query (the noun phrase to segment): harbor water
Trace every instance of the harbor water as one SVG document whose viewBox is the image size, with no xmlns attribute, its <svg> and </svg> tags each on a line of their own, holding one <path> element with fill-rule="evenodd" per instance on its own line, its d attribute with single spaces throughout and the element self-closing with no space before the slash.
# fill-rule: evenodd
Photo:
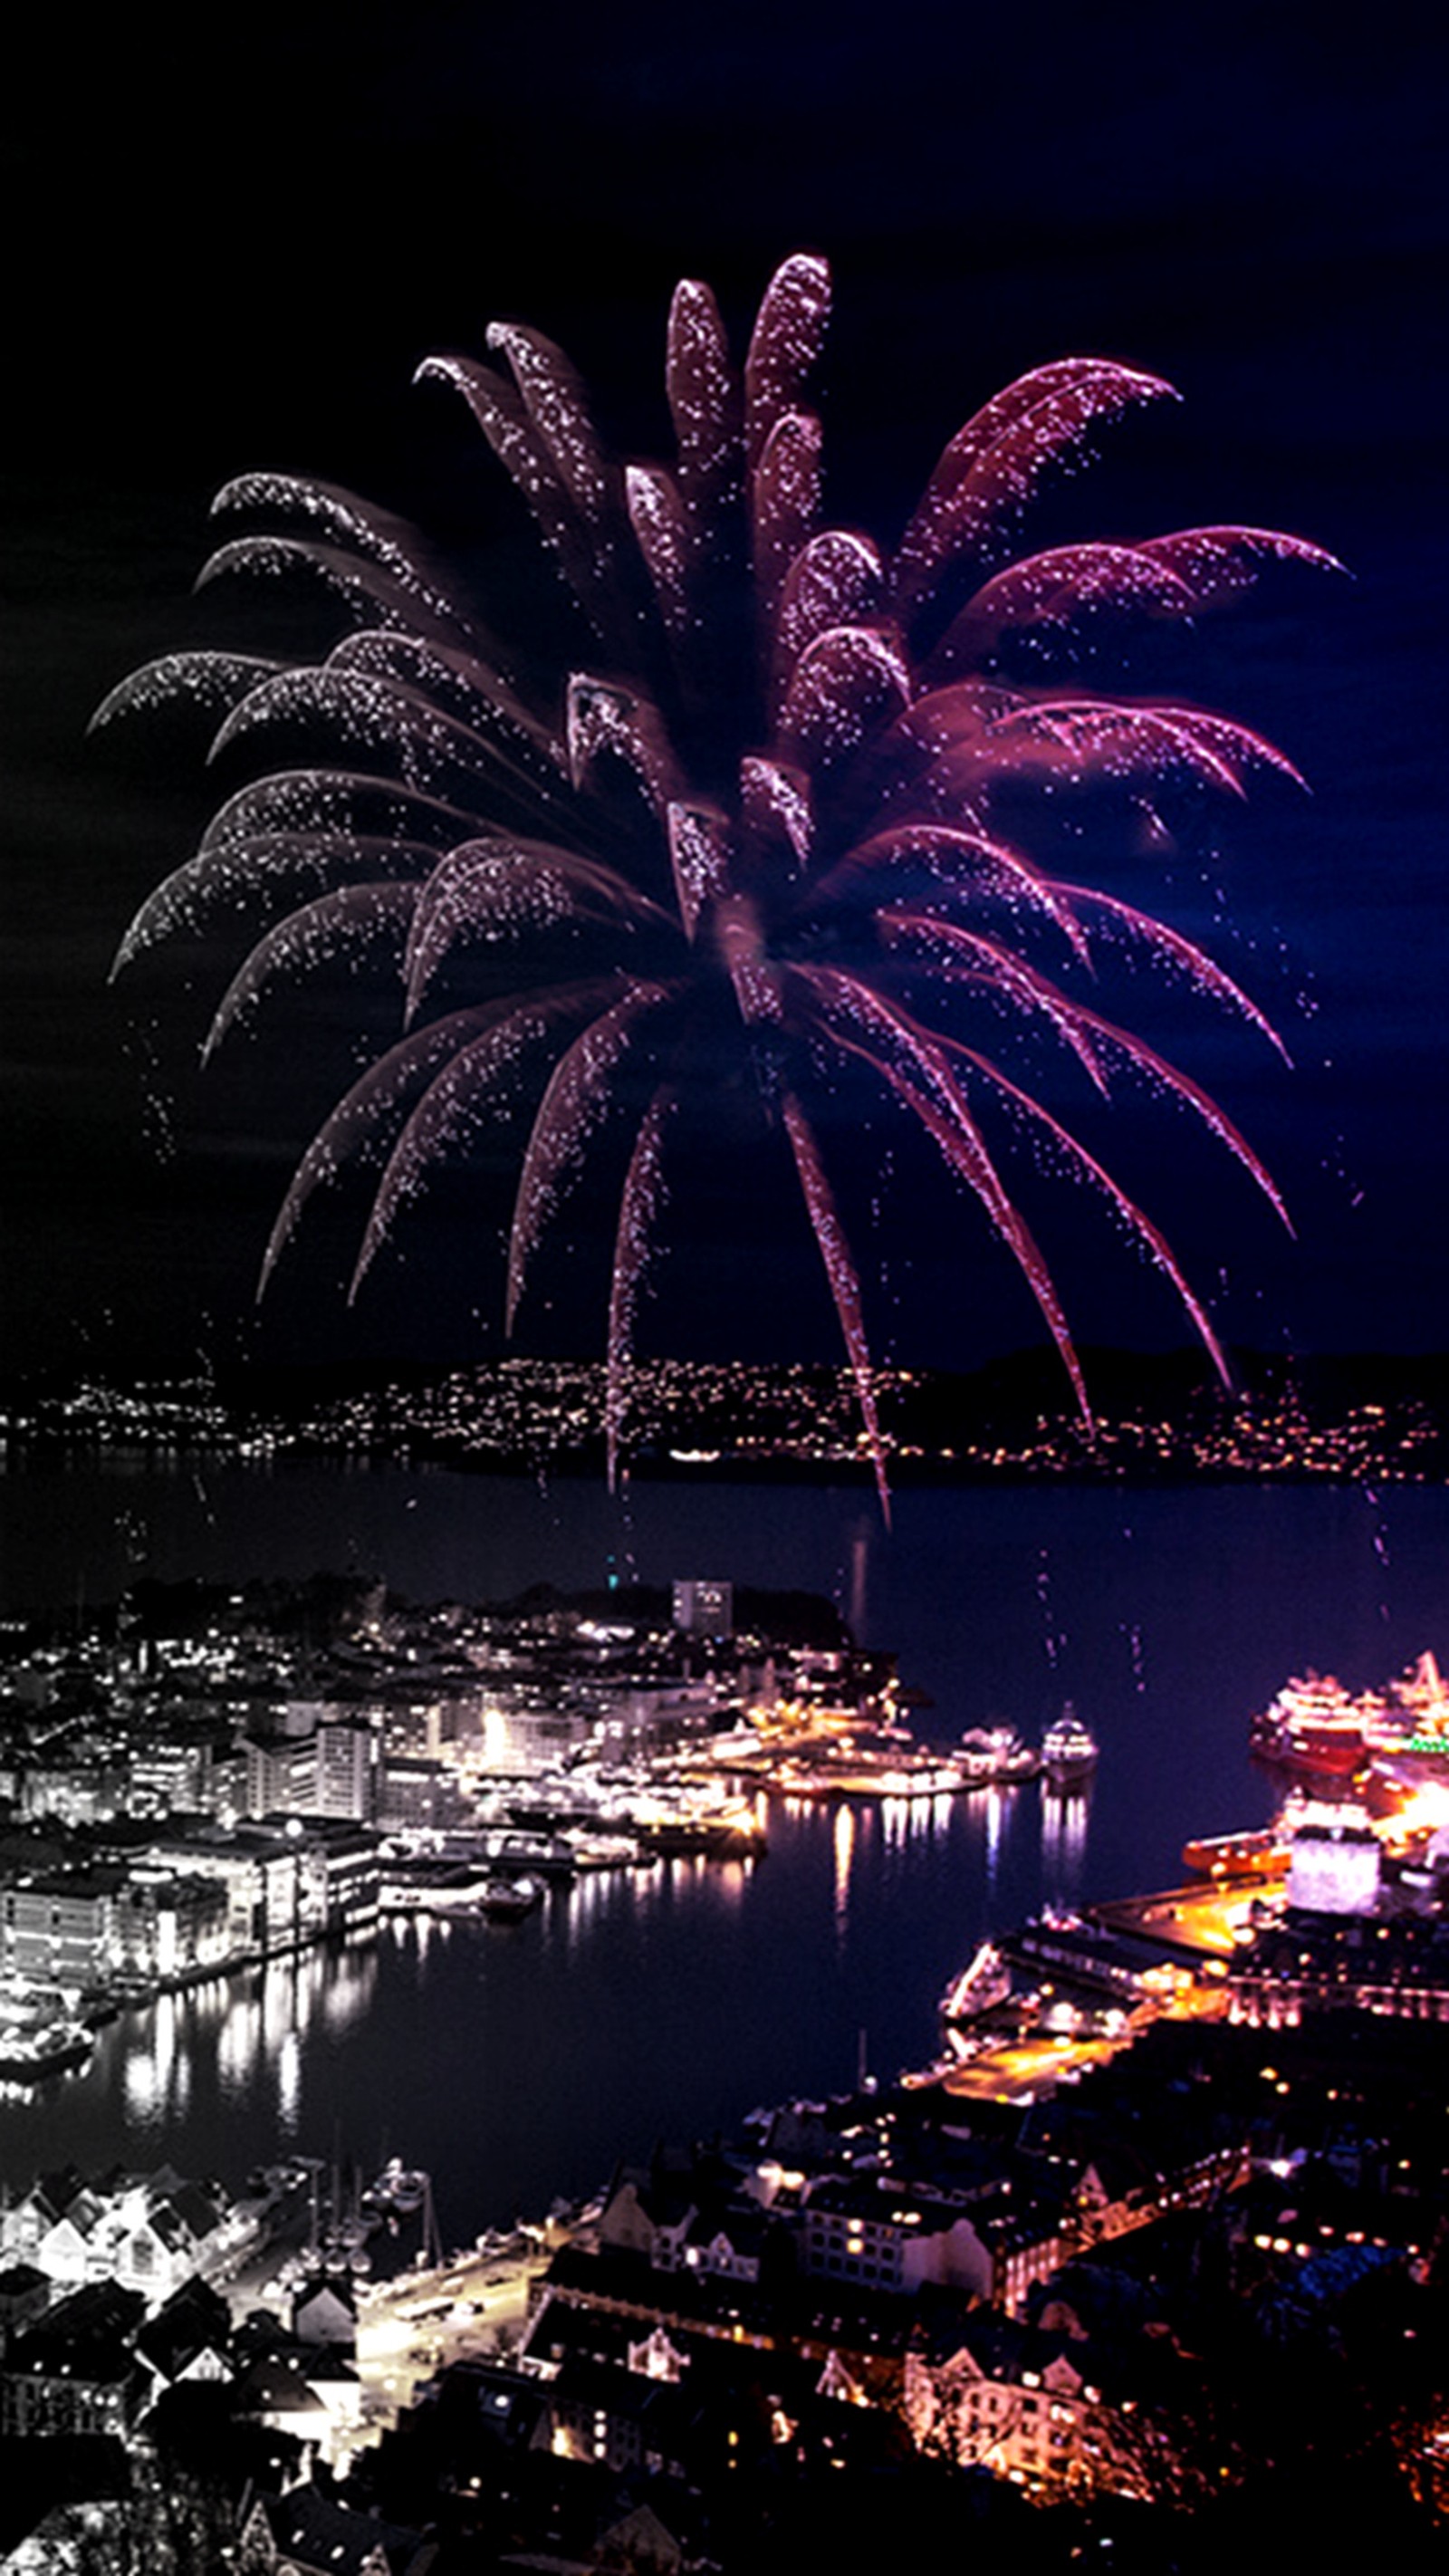
<svg viewBox="0 0 1449 2576">
<path fill-rule="evenodd" d="M 1274 1792 L 1247 1757 L 1247 1722 L 1291 1673 L 1312 1664 L 1364 1686 L 1449 1643 L 1444 1594 L 1449 1497 L 1431 1488 L 939 1489 L 897 1495 L 891 1532 L 860 1489 L 657 1483 L 617 1501 L 583 1478 L 551 1486 L 430 1471 L 184 1465 L 39 1470 L 0 1478 L 3 1607 L 98 1604 L 138 1573 L 215 1579 L 365 1569 L 416 1600 L 504 1598 L 537 1581 L 569 1587 L 693 1574 L 830 1593 L 865 1643 L 894 1651 L 925 1738 L 1001 1720 L 1034 1735 L 1071 1699 L 1102 1747 L 1089 1789 L 1061 1798 L 1036 1783 L 945 1800 L 771 1807 L 769 1855 L 756 1863 L 682 1863 L 579 1880 L 519 1925 L 425 1923 L 205 1985 L 108 2024 L 84 2073 L 0 2096 L 0 2183 L 13 2190 L 52 2164 L 175 2166 L 230 2183 L 282 2152 L 429 2168 L 444 2236 L 457 2241 L 592 2188 L 657 2142 L 725 2131 L 756 2103 L 847 2088 L 861 2059 L 883 2076 L 934 2052 L 938 1995 L 979 1938 L 1040 1908 L 1173 1882 L 1185 1839 L 1267 1821 Z"/>
</svg>

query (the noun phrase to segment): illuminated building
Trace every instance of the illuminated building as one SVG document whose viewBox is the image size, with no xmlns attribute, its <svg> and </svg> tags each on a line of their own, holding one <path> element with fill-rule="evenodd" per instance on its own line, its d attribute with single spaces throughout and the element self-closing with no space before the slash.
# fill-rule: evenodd
<svg viewBox="0 0 1449 2576">
<path fill-rule="evenodd" d="M 673 1583 L 673 1624 L 676 1629 L 695 1637 L 724 1638 L 733 1633 L 733 1586 L 731 1582 L 711 1579 L 679 1579 Z"/>
<path fill-rule="evenodd" d="M 1287 1896 L 1290 1908 L 1332 1915 L 1359 1915 L 1371 1913 L 1377 1904 L 1380 1884 L 1381 1850 L 1379 1838 L 1357 1813 L 1339 1820 L 1312 1821 L 1301 1826 L 1292 1838 Z"/>
</svg>

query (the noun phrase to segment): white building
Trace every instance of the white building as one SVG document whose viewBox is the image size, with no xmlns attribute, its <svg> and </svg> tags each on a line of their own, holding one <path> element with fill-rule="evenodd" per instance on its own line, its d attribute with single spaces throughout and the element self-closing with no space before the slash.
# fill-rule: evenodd
<svg viewBox="0 0 1449 2576">
<path fill-rule="evenodd" d="M 1320 1913 L 1347 1915 L 1371 1913 L 1376 1909 L 1380 1889 L 1381 1845 L 1372 1828 L 1355 1812 L 1340 1821 L 1317 1820 L 1303 1824 L 1292 1839 L 1287 1896 L 1288 1905 Z"/>
</svg>

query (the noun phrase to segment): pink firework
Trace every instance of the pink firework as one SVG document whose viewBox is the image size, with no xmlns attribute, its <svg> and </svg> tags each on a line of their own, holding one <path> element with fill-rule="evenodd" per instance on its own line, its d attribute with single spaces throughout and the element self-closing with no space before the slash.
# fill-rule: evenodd
<svg viewBox="0 0 1449 2576">
<path fill-rule="evenodd" d="M 123 939 L 116 965 L 260 892 L 278 915 L 229 984 L 205 1045 L 208 1054 L 279 977 L 392 937 L 402 985 L 402 1033 L 340 1101 L 300 1163 L 265 1251 L 263 1288 L 317 1188 L 353 1162 L 379 1173 L 353 1290 L 432 1171 L 522 1098 L 528 1106 L 506 1275 L 509 1330 L 549 1224 L 605 1126 L 625 1129 L 607 1328 L 608 1466 L 616 1471 L 645 1269 L 660 1229 L 681 1097 L 733 1047 L 769 1127 L 784 1139 L 840 1326 L 883 1499 L 887 1496 L 861 1282 L 826 1161 L 819 1108 L 832 1083 L 863 1077 L 910 1121 L 974 1200 L 1029 1286 L 1087 1417 L 1087 1398 L 1061 1301 L 982 1122 L 998 1111 L 1095 1192 L 1168 1282 L 1224 1375 L 1213 1327 L 1160 1230 L 1038 1092 L 1009 1069 L 1001 1027 L 1065 1054 L 1097 1096 L 1126 1068 L 1202 1120 L 1282 1216 L 1272 1178 L 1227 1117 L 1188 1075 L 1081 997 L 1100 940 L 1124 944 L 1278 1043 L 1262 1012 L 1197 945 L 1134 904 L 1052 873 L 1031 820 L 1049 798 L 1115 798 L 1139 826 L 1177 798 L 1242 793 L 1255 773 L 1293 768 L 1257 733 L 1190 705 L 1121 699 L 1051 676 L 1106 619 L 1182 619 L 1243 593 L 1269 562 L 1333 563 L 1295 537 L 1233 525 L 1015 554 L 1020 520 L 1098 431 L 1172 389 L 1113 360 L 1066 359 L 1033 371 L 996 396 L 949 441 L 894 553 L 823 518 L 821 422 L 807 400 L 829 313 L 826 263 L 804 254 L 786 260 L 765 293 L 740 372 L 709 289 L 682 282 L 669 315 L 665 382 L 676 450 L 671 465 L 620 464 L 602 441 L 575 370 L 543 334 L 513 323 L 489 330 L 497 364 L 434 357 L 420 371 L 456 389 L 527 505 L 581 617 L 577 665 L 540 690 L 512 675 L 468 594 L 400 523 L 348 492 L 281 474 L 247 474 L 223 489 L 215 509 L 244 523 L 202 575 L 307 570 L 347 605 L 352 628 L 320 664 L 195 650 L 146 666 L 112 694 L 97 719 L 183 696 L 220 715 L 216 750 L 304 730 L 320 761 L 259 776 L 223 804 L 194 855 L 153 893 Z M 584 944 L 599 972 L 557 972 Z"/>
</svg>

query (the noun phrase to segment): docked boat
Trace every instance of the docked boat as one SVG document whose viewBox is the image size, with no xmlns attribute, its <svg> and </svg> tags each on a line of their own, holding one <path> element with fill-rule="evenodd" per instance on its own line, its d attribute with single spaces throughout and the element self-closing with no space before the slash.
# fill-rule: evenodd
<svg viewBox="0 0 1449 2576">
<path fill-rule="evenodd" d="M 9 2024 L 0 2029 L 0 2081 L 36 2084 L 49 2075 L 80 2070 L 90 2059 L 94 2043 L 90 2028 L 76 2019 L 55 2019 L 24 2028 Z"/>
<path fill-rule="evenodd" d="M 491 1880 L 489 1874 L 481 1868 L 458 1862 L 415 1860 L 391 1863 L 380 1885 L 380 1905 L 385 1913 L 464 1915 L 478 1911 Z"/>
<path fill-rule="evenodd" d="M 1006 2000 L 1012 1991 L 1011 1971 L 995 1944 L 989 1941 L 982 1942 L 966 1967 L 947 1989 L 941 2001 L 940 2011 L 943 2022 L 950 2027 L 971 2020 Z"/>
<path fill-rule="evenodd" d="M 574 1855 L 575 1868 L 580 1874 L 599 1870 L 636 1869 L 649 1866 L 659 1855 L 645 1849 L 638 1836 L 627 1831 L 566 1827 L 564 1831 Z"/>
<path fill-rule="evenodd" d="M 389 2159 L 363 2198 L 386 2214 L 411 2214 L 423 2209 L 430 2195 L 430 2177 L 424 2169 L 406 2169 L 398 2157 Z"/>
<path fill-rule="evenodd" d="M 323 2277 L 349 2275 L 357 2279 L 365 2279 L 372 2271 L 372 2257 L 367 2240 L 372 2231 L 362 2222 L 350 2222 L 326 2230 L 318 2240 L 315 2249 L 309 2248 L 310 2268 Z"/>
<path fill-rule="evenodd" d="M 1249 1745 L 1260 1760 L 1311 1779 L 1349 1780 L 1373 1768 L 1386 1782 L 1397 1774 L 1405 1784 L 1426 1778 L 1442 1780 L 1449 1765 L 1449 1692 L 1432 1650 L 1424 1652 L 1409 1670 L 1381 1688 L 1353 1694 L 1333 1676 L 1312 1672 L 1290 1680 L 1265 1710 L 1250 1720 Z"/>
<path fill-rule="evenodd" d="M 564 1835 L 551 1832 L 527 1832 L 507 1829 L 491 1829 L 478 1838 L 479 1857 L 491 1874 L 509 1876 L 524 1874 L 568 1880 L 574 1876 L 576 1865 L 574 1851 Z"/>
<path fill-rule="evenodd" d="M 1218 1880 L 1263 1879 L 1286 1875 L 1291 1859 L 1289 1836 L 1280 1828 L 1242 1831 L 1214 1837 L 1196 1837 L 1183 1846 L 1183 1865 L 1194 1874 Z"/>
<path fill-rule="evenodd" d="M 1042 1769 L 1050 1786 L 1059 1789 L 1075 1786 L 1086 1781 L 1095 1770 L 1099 1757 L 1099 1747 L 1088 1729 L 1079 1719 L 1071 1703 L 1067 1703 L 1060 1718 L 1048 1726 L 1043 1737 L 1041 1752 Z"/>
<path fill-rule="evenodd" d="M 94 2046 L 93 2032 L 80 2015 L 75 1990 L 12 1977 L 0 1981 L 0 2080 L 34 2083 L 51 2074 L 77 2070 L 87 2062 Z"/>
<path fill-rule="evenodd" d="M 1449 1757 L 1449 1691 L 1432 1650 L 1426 1650 L 1406 1672 L 1391 1683 L 1383 1694 L 1365 1693 L 1364 1698 L 1366 1739 L 1370 1753 L 1439 1758 Z"/>
<path fill-rule="evenodd" d="M 1265 1761 L 1323 1776 L 1349 1778 L 1361 1768 L 1367 1757 L 1366 1707 L 1334 1676 L 1310 1672 L 1290 1680 L 1266 1709 L 1250 1721 L 1250 1749 Z"/>
<path fill-rule="evenodd" d="M 966 1730 L 960 1738 L 956 1758 L 968 1787 L 1020 1782 L 1034 1778 L 1041 1769 L 1041 1756 L 1009 1725 L 997 1725 Z"/>
<path fill-rule="evenodd" d="M 490 1921 L 511 1922 L 523 1919 L 541 1903 L 544 1891 L 541 1881 L 526 1876 L 516 1879 L 489 1879 L 478 1898 L 478 1909 Z"/>
</svg>

